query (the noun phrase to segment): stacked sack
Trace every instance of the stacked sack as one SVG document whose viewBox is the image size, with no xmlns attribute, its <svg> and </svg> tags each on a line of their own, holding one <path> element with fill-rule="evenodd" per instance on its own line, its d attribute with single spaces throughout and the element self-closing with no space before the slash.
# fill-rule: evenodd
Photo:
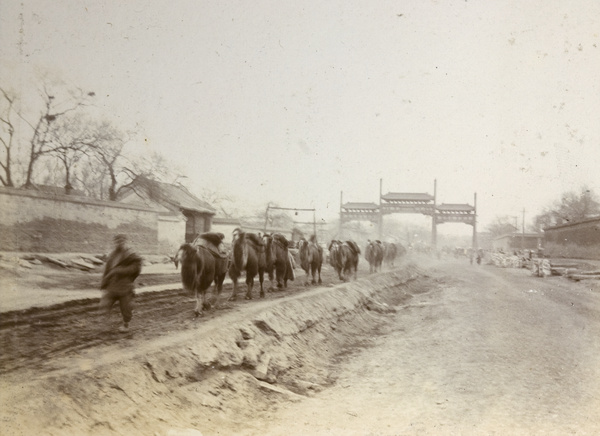
<svg viewBox="0 0 600 436">
<path fill-rule="evenodd" d="M 532 265 L 532 275 L 539 277 L 546 277 L 551 275 L 551 265 L 548 259 L 540 258 L 533 260 Z"/>
<path fill-rule="evenodd" d="M 505 268 L 523 268 L 523 260 L 519 256 L 513 255 L 508 255 L 500 253 L 492 253 L 491 258 L 494 265 L 498 267 Z"/>
</svg>

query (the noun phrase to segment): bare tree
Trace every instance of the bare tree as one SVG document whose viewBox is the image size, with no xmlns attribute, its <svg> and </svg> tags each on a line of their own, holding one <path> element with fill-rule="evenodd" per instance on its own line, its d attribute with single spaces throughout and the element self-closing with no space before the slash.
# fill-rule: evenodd
<svg viewBox="0 0 600 436">
<path fill-rule="evenodd" d="M 79 162 L 78 169 L 73 175 L 76 187 L 84 192 L 87 196 L 99 199 L 107 199 L 108 173 L 106 168 L 98 164 L 98 160 L 95 155 L 91 154 L 92 155 L 84 155 Z"/>
<path fill-rule="evenodd" d="M 501 236 L 509 233 L 513 233 L 517 231 L 518 227 L 515 222 L 515 217 L 507 216 L 496 216 L 492 222 L 485 229 L 494 237 Z"/>
<path fill-rule="evenodd" d="M 241 213 L 236 206 L 236 203 L 232 197 L 228 195 L 209 188 L 203 188 L 200 192 L 199 197 L 206 202 L 217 209 L 223 217 L 230 218 L 239 217 Z"/>
<path fill-rule="evenodd" d="M 2 168 L 4 174 L 0 174 L 0 181 L 4 186 L 13 187 L 14 185 L 12 175 L 12 153 L 14 144 L 15 130 L 11 117 L 14 107 L 15 97 L 10 96 L 4 89 L 0 88 L 4 101 L 0 115 L 0 143 L 3 145 L 0 162 L 0 168 Z"/>
<path fill-rule="evenodd" d="M 33 181 L 35 165 L 39 158 L 55 151 L 61 146 L 55 143 L 58 136 L 56 131 L 57 121 L 66 114 L 88 105 L 90 100 L 95 94 L 91 92 L 86 93 L 79 89 L 71 91 L 66 99 L 59 102 L 49 92 L 45 87 L 42 91 L 42 96 L 44 103 L 44 108 L 41 112 L 35 124 L 30 123 L 24 118 L 25 122 L 32 128 L 33 132 L 29 142 L 29 154 L 24 187 L 29 188 L 33 187 Z"/>
<path fill-rule="evenodd" d="M 114 201 L 118 200 L 121 193 L 126 189 L 139 190 L 145 194 L 155 192 L 158 186 L 157 182 L 182 177 L 178 175 L 174 176 L 169 164 L 163 156 L 155 152 L 140 156 L 136 156 L 126 153 L 126 146 L 131 142 L 134 135 L 132 132 L 125 132 L 117 128 L 108 121 L 103 121 L 95 127 L 95 134 L 91 135 L 87 144 L 92 155 L 100 165 L 96 170 L 96 173 L 101 173 L 106 183 L 109 200 Z"/>
<path fill-rule="evenodd" d="M 555 225 L 566 223 L 580 221 L 592 217 L 600 215 L 600 203 L 595 193 L 585 185 L 577 192 L 567 192 L 563 194 L 560 200 L 556 201 L 550 206 L 545 208 L 544 212 L 535 218 L 535 224 L 536 228 L 541 229 Z"/>
<path fill-rule="evenodd" d="M 68 195 L 74 188 L 71 182 L 76 177 L 75 173 L 77 165 L 83 157 L 88 155 L 98 140 L 93 131 L 90 131 L 89 126 L 93 125 L 92 121 L 79 115 L 64 117 L 56 123 L 53 133 L 55 137 L 54 141 L 55 145 L 48 154 L 60 160 L 64 170 L 65 186 L 64 184 L 65 191 Z"/>
<path fill-rule="evenodd" d="M 89 143 L 90 149 L 102 168 L 102 171 L 108 180 L 107 187 L 109 200 L 116 201 L 119 193 L 123 188 L 131 184 L 136 175 L 134 171 L 128 167 L 128 161 L 124 154 L 124 150 L 126 145 L 130 139 L 130 135 L 118 129 L 108 121 L 103 121 L 95 126 L 95 140 Z"/>
<path fill-rule="evenodd" d="M 256 211 L 252 219 L 258 221 L 263 220 L 266 227 L 272 227 L 286 229 L 292 229 L 294 226 L 294 219 L 290 215 L 290 211 L 281 210 L 279 205 L 275 203 L 269 202 L 262 211 L 260 210 Z"/>
</svg>

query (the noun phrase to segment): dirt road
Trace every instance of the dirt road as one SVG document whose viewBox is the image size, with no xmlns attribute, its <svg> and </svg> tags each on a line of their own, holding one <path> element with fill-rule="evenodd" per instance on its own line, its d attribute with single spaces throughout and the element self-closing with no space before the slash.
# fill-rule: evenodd
<svg viewBox="0 0 600 436">
<path fill-rule="evenodd" d="M 276 435 L 303 434 L 367 435 L 466 434 L 531 435 L 600 434 L 600 289 L 554 277 L 545 279 L 532 278 L 527 271 L 473 267 L 452 263 L 441 265 L 435 274 L 437 285 L 428 292 L 416 296 L 377 330 L 379 335 L 365 348 L 340 364 L 336 385 L 299 405 L 290 405 L 269 416 L 263 427 L 265 434 Z M 260 434 L 259 430 L 247 434 Z"/>
<path fill-rule="evenodd" d="M 305 277 L 303 273 L 283 291 L 266 292 L 266 298 L 259 298 L 259 286 L 258 279 L 253 291 L 254 301 L 244 300 L 245 282 L 239 285 L 244 291 L 236 302 L 228 301 L 234 289 L 229 279 L 218 297 L 218 308 L 204 312 L 201 318 L 194 318 L 195 298 L 182 290 L 178 273 L 141 276 L 143 284 L 168 283 L 174 284 L 168 289 L 157 292 L 138 292 L 135 301 L 135 307 L 131 333 L 125 335 L 117 331 L 122 322 L 117 304 L 109 317 L 97 310 L 100 292 L 96 289 L 100 274 L 67 275 L 68 285 L 76 289 L 89 288 L 85 300 L 80 297 L 86 293 L 75 291 L 76 298 L 59 304 L 1 313 L 0 322 L 0 374 L 12 372 L 16 369 L 31 368 L 44 371 L 44 366 L 52 365 L 52 360 L 66 357 L 101 345 L 129 344 L 133 338 L 141 342 L 171 334 L 208 322 L 230 311 L 243 310 L 244 306 L 254 303 L 280 299 L 309 290 L 312 286 L 305 286 Z M 332 269 L 326 267 L 322 275 L 325 285 L 332 285 L 339 282 Z M 264 284 L 265 291 L 271 287 L 267 277 Z M 61 280 L 54 276 L 55 287 Z M 39 291 L 43 300 L 44 291 Z"/>
<path fill-rule="evenodd" d="M 124 337 L 107 330 L 103 320 L 92 316 L 90 301 L 44 310 L 12 313 L 12 318 L 2 318 L 1 386 L 3 434 L 45 434 L 270 435 L 557 434 L 600 434 L 600 289 L 589 283 L 575 283 L 559 277 L 534 278 L 525 270 L 500 269 L 453 260 L 412 259 L 401 266 L 393 281 L 384 273 L 381 280 L 360 280 L 355 285 L 317 289 L 292 288 L 291 292 L 270 294 L 266 300 L 228 304 L 195 322 L 182 307 L 192 308 L 191 298 L 175 290 L 148 296 L 137 314 L 151 320 Z M 236 332 L 233 341 L 227 329 L 232 326 Z M 325 282 L 335 282 L 330 274 Z M 250 319 L 250 324 L 235 324 Z"/>
</svg>

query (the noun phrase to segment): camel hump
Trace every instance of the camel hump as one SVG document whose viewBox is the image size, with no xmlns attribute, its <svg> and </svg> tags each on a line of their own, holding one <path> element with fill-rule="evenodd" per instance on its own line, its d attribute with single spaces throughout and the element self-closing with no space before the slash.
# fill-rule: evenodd
<svg viewBox="0 0 600 436">
<path fill-rule="evenodd" d="M 263 240 L 256 234 L 254 233 L 246 233 L 246 237 L 249 241 L 255 245 L 259 246 L 263 246 L 264 244 Z"/>
<path fill-rule="evenodd" d="M 219 246 L 222 242 L 224 238 L 224 234 L 223 233 L 215 232 L 207 232 L 202 234 L 201 234 L 197 237 L 201 239 L 202 239 L 216 246 Z"/>
<path fill-rule="evenodd" d="M 288 240 L 283 235 L 279 233 L 275 233 L 274 235 L 273 233 L 273 239 L 274 241 L 279 243 L 280 244 L 285 248 L 289 247 L 288 246 Z"/>
<path fill-rule="evenodd" d="M 351 240 L 347 240 L 346 242 L 350 247 L 356 254 L 360 254 L 361 252 L 359 248 L 355 242 Z"/>
<path fill-rule="evenodd" d="M 198 236 L 194 242 L 194 245 L 208 250 L 214 256 L 218 258 L 228 258 L 228 252 L 223 242 L 224 236 L 222 233 L 207 232 L 209 233 L 204 233 Z"/>
</svg>

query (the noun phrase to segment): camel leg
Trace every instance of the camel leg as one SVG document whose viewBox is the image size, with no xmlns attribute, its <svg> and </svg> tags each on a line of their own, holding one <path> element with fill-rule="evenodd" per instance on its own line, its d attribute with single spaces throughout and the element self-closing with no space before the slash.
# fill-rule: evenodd
<svg viewBox="0 0 600 436">
<path fill-rule="evenodd" d="M 276 278 L 274 273 L 272 272 L 274 271 L 270 271 L 268 274 L 269 282 L 269 287 L 268 291 L 272 293 L 275 289 L 275 284 Z"/>
<path fill-rule="evenodd" d="M 322 284 L 321 273 L 321 267 L 319 267 L 318 270 L 318 284 Z"/>
<path fill-rule="evenodd" d="M 209 300 L 208 299 L 207 292 L 208 294 L 208 289 L 206 289 L 202 294 L 202 306 L 203 310 L 205 309 L 209 309 L 211 308 L 211 304 Z"/>
<path fill-rule="evenodd" d="M 248 277 L 246 281 L 247 286 L 246 299 L 249 300 L 253 299 L 252 294 L 253 284 L 254 280 L 252 277 Z"/>
<path fill-rule="evenodd" d="M 233 284 L 233 291 L 231 296 L 229 299 L 229 301 L 235 301 L 237 300 L 238 286 L 238 282 L 237 278 L 232 278 Z"/>
<path fill-rule="evenodd" d="M 195 318 L 199 317 L 201 315 L 202 311 L 202 306 L 200 302 L 200 297 L 197 289 L 195 293 L 196 302 L 196 306 L 194 311 L 195 315 Z"/>
<path fill-rule="evenodd" d="M 264 281 L 264 277 L 263 273 L 259 272 L 259 276 L 260 292 L 260 297 L 263 298 L 265 297 L 265 294 L 263 286 Z"/>
<path fill-rule="evenodd" d="M 214 283 L 213 293 L 211 301 L 211 306 L 217 307 L 219 297 L 222 290 L 222 281 L 220 284 L 220 280 L 221 279 L 217 278 Z"/>
</svg>

